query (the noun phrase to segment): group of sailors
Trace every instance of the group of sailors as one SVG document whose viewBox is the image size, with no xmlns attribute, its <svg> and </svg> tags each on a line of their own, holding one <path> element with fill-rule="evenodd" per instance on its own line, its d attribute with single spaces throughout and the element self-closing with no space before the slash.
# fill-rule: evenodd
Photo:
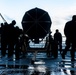
<svg viewBox="0 0 76 75">
<path fill-rule="evenodd" d="M 3 58 L 6 54 L 6 50 L 8 49 L 8 57 L 12 57 L 13 56 L 13 52 L 15 52 L 16 58 L 17 59 L 19 59 L 20 51 L 21 53 L 20 47 L 23 48 L 21 46 L 24 41 L 22 38 L 24 37 L 23 34 L 24 36 L 23 32 L 24 31 L 17 26 L 14 25 L 16 25 L 16 21 L 14 19 L 9 25 L 7 22 L 3 23 L 1 23 L 1 30 L 0 28 L 1 36 L 1 55 Z M 21 35 L 21 39 L 20 37 Z"/>
<path fill-rule="evenodd" d="M 51 30 L 50 32 L 46 39 L 46 44 L 48 44 L 47 49 L 47 55 L 49 58 L 50 55 L 54 57 L 55 58 L 59 57 L 58 56 L 58 51 L 59 51 L 61 55 L 62 51 L 62 35 L 58 29 L 56 29 L 54 35 L 52 37 L 51 32 L 52 34 Z"/>
<path fill-rule="evenodd" d="M 21 30 L 18 26 L 14 26 L 16 25 L 16 21 L 14 19 L 9 25 L 7 22 L 3 23 L 1 23 L 1 27 L 0 31 L 1 35 L 1 55 L 4 56 L 6 55 L 6 50 L 8 47 L 8 57 L 11 57 L 13 55 L 14 49 L 15 51 L 16 58 L 20 59 L 19 58 L 19 55 L 21 51 L 20 48 L 21 46 L 21 49 L 24 49 L 23 47 L 25 47 L 25 49 L 26 51 L 26 48 L 28 44 L 29 37 L 25 36 L 25 35 L 22 29 Z M 66 23 L 64 28 L 64 32 L 66 39 L 65 43 L 66 45 L 64 50 L 62 52 L 62 35 L 57 28 L 56 31 L 54 35 L 54 37 L 53 39 L 50 31 L 48 38 L 49 37 L 49 43 L 47 49 L 47 56 L 51 55 L 49 54 L 52 53 L 52 54 L 56 59 L 58 56 L 58 50 L 59 50 L 61 55 L 64 60 L 65 58 L 65 56 L 67 52 L 69 49 L 70 48 L 71 48 L 70 52 L 71 56 L 71 60 L 74 61 L 75 60 L 75 56 L 76 44 L 76 34 L 75 36 L 76 30 L 76 15 L 73 15 L 72 20 Z M 21 34 L 21 38 L 19 40 L 19 38 Z M 50 45 L 51 47 L 51 53 L 50 50 Z M 48 41 L 48 40 L 45 41 L 47 41 L 46 44 Z M 23 45 L 25 44 L 25 46 Z M 23 51 L 25 52 L 24 50 Z M 25 56 L 25 53 L 24 54 Z"/>
<path fill-rule="evenodd" d="M 22 51 L 23 55 L 22 53 L 23 57 L 26 53 L 26 47 L 28 47 L 29 40 L 28 42 L 29 39 L 27 35 L 26 37 L 25 35 L 22 29 L 21 30 L 18 26 L 14 26 L 16 25 L 16 21 L 14 19 L 9 25 L 7 22 L 3 23 L 1 23 L 1 30 L 0 28 L 1 32 L 0 30 L 1 34 L 1 55 L 2 57 L 6 55 L 6 51 L 8 51 L 8 57 L 12 57 L 13 56 L 13 52 L 15 52 L 16 59 L 19 59 L 20 54 Z M 56 55 L 53 57 L 57 58 L 58 54 L 58 47 L 60 51 L 61 54 L 62 46 L 62 36 L 58 29 L 56 29 L 56 33 L 54 35 L 54 41 L 51 35 L 50 33 L 49 36 L 49 44 L 47 50 L 47 56 L 50 56 L 50 53 L 52 53 L 52 55 Z M 51 44 L 51 49 L 50 47 Z M 47 43 L 47 40 L 46 41 Z"/>
<path fill-rule="evenodd" d="M 57 57 L 58 54 L 57 54 L 57 51 L 59 49 L 60 50 L 60 53 L 62 57 L 62 59 L 65 59 L 65 57 L 68 51 L 70 51 L 71 61 L 76 61 L 76 59 L 75 59 L 75 51 L 76 51 L 76 15 L 74 15 L 72 16 L 72 20 L 69 21 L 68 22 L 67 21 L 64 28 L 64 34 L 66 38 L 66 40 L 65 40 L 65 49 L 64 50 L 62 50 L 62 36 L 58 29 L 56 30 L 56 33 L 54 34 L 54 39 L 52 38 L 53 42 L 50 40 L 51 41 L 51 49 L 53 47 L 53 49 L 52 49 L 52 53 L 53 53 L 54 57 Z M 50 35 L 50 38 L 51 38 L 51 35 Z M 49 51 L 48 51 L 48 54 L 49 54 Z M 58 48 L 58 46 L 60 47 Z M 52 43 L 54 43 L 52 44 Z M 53 45 L 53 46 L 52 45 Z"/>
<path fill-rule="evenodd" d="M 21 52 L 22 52 L 24 56 L 26 53 L 26 47 L 28 47 L 28 40 L 29 40 L 28 36 L 25 36 L 25 35 L 22 29 L 21 30 L 18 26 L 14 26 L 16 25 L 16 21 L 14 19 L 9 25 L 7 22 L 3 23 L 1 23 L 0 33 L 1 35 L 1 55 L 3 58 L 6 54 L 7 53 L 8 53 L 8 57 L 12 57 L 13 56 L 13 52 L 15 52 L 15 55 L 18 60 Z M 56 49 L 58 52 L 58 46 L 56 45 L 59 45 L 60 51 L 61 53 L 61 48 L 62 44 L 61 46 L 62 42 L 62 36 L 58 29 L 57 29 L 55 34 L 54 35 L 54 39 L 56 43 L 54 43 L 52 38 L 49 33 L 49 44 L 47 50 L 47 55 L 50 56 L 48 54 L 52 53 L 50 52 L 49 53 L 50 49 L 50 45 L 52 45 L 52 47 L 53 51 L 52 52 L 54 55 L 55 53 L 56 52 L 57 54 Z M 53 53 L 54 50 L 55 49 L 55 52 L 54 51 Z"/>
</svg>

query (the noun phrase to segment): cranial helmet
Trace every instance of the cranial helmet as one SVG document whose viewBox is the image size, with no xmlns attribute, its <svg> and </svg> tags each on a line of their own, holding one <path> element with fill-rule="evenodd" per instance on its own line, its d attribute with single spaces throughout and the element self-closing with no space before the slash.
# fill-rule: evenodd
<svg viewBox="0 0 76 75">
<path fill-rule="evenodd" d="M 15 26 L 16 22 L 15 19 L 14 21 L 13 19 L 12 24 L 14 24 Z"/>
<path fill-rule="evenodd" d="M 73 15 L 72 20 L 75 21 L 76 21 L 76 15 Z"/>
</svg>

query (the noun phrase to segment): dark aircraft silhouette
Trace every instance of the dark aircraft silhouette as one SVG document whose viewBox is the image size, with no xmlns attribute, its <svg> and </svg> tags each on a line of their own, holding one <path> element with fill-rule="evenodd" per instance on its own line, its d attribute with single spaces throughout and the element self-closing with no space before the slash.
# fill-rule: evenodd
<svg viewBox="0 0 76 75">
<path fill-rule="evenodd" d="M 37 39 L 38 42 L 39 40 L 39 38 L 44 38 L 50 31 L 51 23 L 52 25 L 51 19 L 48 13 L 48 12 L 45 11 L 45 10 L 38 8 L 34 8 L 26 12 L 25 13 L 22 20 L 22 26 L 25 34 L 27 34 L 31 39 L 35 39 L 35 43 Z"/>
</svg>

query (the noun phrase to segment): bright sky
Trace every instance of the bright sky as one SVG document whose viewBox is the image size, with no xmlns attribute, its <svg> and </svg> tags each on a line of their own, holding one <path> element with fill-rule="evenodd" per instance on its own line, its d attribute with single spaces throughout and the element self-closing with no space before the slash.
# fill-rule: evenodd
<svg viewBox="0 0 76 75">
<path fill-rule="evenodd" d="M 71 20 L 72 15 L 75 15 L 76 13 L 76 0 L 0 0 L 0 12 L 9 24 L 12 20 L 16 20 L 17 24 L 20 28 L 22 28 L 21 23 L 23 17 L 26 11 L 27 11 L 33 8 L 37 7 L 47 11 L 49 14 L 51 18 L 52 22 L 51 28 L 52 32 L 53 33 L 54 33 L 56 29 L 60 29 L 58 30 L 63 34 L 64 34 L 63 30 L 64 30 L 65 23 L 70 20 Z M 0 22 L 3 22 L 2 18 L 0 18 Z"/>
</svg>

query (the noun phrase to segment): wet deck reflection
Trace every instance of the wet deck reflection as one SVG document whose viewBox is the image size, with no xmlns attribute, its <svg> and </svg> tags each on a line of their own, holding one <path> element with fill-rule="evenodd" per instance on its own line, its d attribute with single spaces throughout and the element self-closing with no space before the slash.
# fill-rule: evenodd
<svg viewBox="0 0 76 75">
<path fill-rule="evenodd" d="M 32 63 L 31 65 L 31 60 L 34 55 L 31 53 L 27 53 L 29 54 L 25 57 L 27 58 L 24 57 L 23 59 L 22 57 L 18 60 L 15 59 L 14 56 L 11 58 L 7 58 L 7 56 L 1 58 L 0 56 L 0 75 L 76 75 L 76 61 L 72 62 L 70 59 L 70 57 L 71 56 L 67 55 L 65 60 L 62 60 L 60 53 L 57 59 L 50 58 L 52 57 L 48 58 L 47 59 L 46 53 L 38 53 L 36 56 L 36 60 L 33 65 Z M 69 52 L 68 53 L 69 55 Z"/>
</svg>

